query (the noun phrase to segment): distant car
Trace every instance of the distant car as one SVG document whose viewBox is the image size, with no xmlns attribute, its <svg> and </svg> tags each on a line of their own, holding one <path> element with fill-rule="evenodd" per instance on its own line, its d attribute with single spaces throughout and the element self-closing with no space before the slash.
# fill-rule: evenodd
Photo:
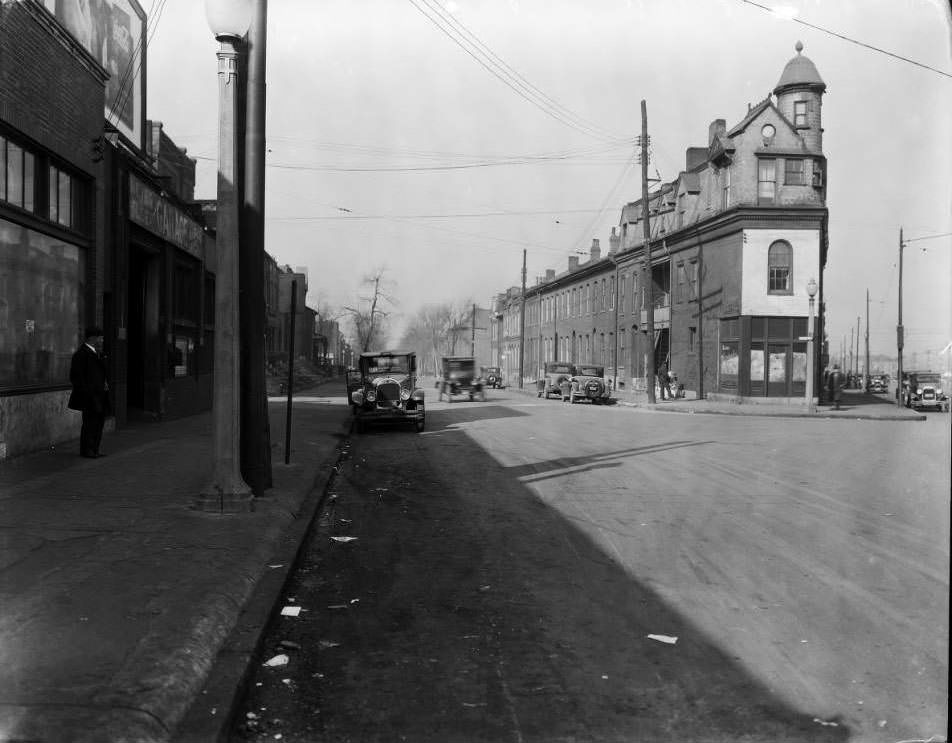
<svg viewBox="0 0 952 743">
<path fill-rule="evenodd" d="M 609 402 L 611 395 L 610 386 L 605 378 L 603 366 L 584 364 L 576 364 L 575 372 L 570 381 L 568 400 L 572 404 L 582 401 L 587 401 L 593 404 L 605 404 Z"/>
<path fill-rule="evenodd" d="M 875 377 L 871 379 L 869 388 L 871 393 L 886 393 L 887 389 L 886 382 L 880 377 Z"/>
<path fill-rule="evenodd" d="M 500 367 L 492 366 L 487 367 L 481 367 L 480 372 L 486 386 L 496 389 L 504 387 L 502 374 L 501 373 Z"/>
<path fill-rule="evenodd" d="M 563 383 L 568 382 L 575 373 L 575 365 L 565 362 L 546 362 L 544 368 L 544 377 L 538 381 L 538 397 L 543 397 L 547 398 L 551 395 L 556 395 L 563 398 Z"/>
<path fill-rule="evenodd" d="M 910 372 L 903 374 L 903 380 L 901 385 L 903 404 L 908 407 L 918 410 L 928 408 L 949 412 L 949 399 L 943 388 L 941 375 L 933 372 Z"/>
<path fill-rule="evenodd" d="M 418 432 L 423 432 L 425 425 L 424 391 L 416 386 L 416 353 L 407 351 L 388 351 L 363 352 L 358 359 L 359 385 L 348 394 L 354 410 L 356 431 L 361 434 L 369 423 L 410 421 Z"/>
<path fill-rule="evenodd" d="M 454 398 L 461 395 L 466 395 L 470 401 L 476 399 L 485 400 L 485 391 L 483 382 L 475 371 L 475 361 L 473 357 L 443 357 L 442 362 L 442 379 L 437 382 L 440 400 L 445 394 L 448 402 L 452 403 Z"/>
</svg>

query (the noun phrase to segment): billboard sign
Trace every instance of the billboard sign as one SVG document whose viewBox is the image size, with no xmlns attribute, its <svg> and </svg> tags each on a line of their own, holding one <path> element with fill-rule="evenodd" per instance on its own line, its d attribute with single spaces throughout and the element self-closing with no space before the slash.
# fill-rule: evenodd
<svg viewBox="0 0 952 743">
<path fill-rule="evenodd" d="M 146 49 L 146 15 L 136 0 L 42 0 L 45 6 L 67 30 L 109 73 L 105 91 L 105 116 L 134 146 L 142 148 L 144 140 Z"/>
</svg>

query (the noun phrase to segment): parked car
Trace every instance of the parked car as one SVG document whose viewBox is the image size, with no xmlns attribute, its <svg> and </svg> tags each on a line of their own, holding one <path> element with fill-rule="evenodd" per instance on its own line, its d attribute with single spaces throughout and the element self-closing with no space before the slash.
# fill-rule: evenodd
<svg viewBox="0 0 952 743">
<path fill-rule="evenodd" d="M 943 388 L 941 375 L 933 372 L 910 372 L 903 374 L 902 391 L 904 406 L 919 410 L 925 408 L 932 408 L 936 410 L 949 412 L 949 399 Z"/>
<path fill-rule="evenodd" d="M 437 382 L 440 400 L 445 394 L 448 402 L 452 403 L 454 398 L 460 395 L 466 395 L 470 401 L 476 399 L 485 400 L 485 389 L 482 381 L 475 371 L 475 359 L 471 357 L 443 357 L 442 362 L 442 379 Z"/>
<path fill-rule="evenodd" d="M 547 398 L 553 394 L 562 397 L 563 393 L 562 384 L 568 382 L 575 373 L 575 365 L 565 362 L 546 362 L 544 368 L 544 374 L 542 379 L 538 380 L 537 384 L 538 390 L 538 397 L 543 397 Z"/>
<path fill-rule="evenodd" d="M 491 366 L 487 367 L 481 367 L 480 372 L 486 386 L 496 389 L 500 389 L 504 387 L 503 379 L 500 368 L 495 366 Z"/>
<path fill-rule="evenodd" d="M 567 399 L 572 404 L 581 401 L 587 401 L 593 404 L 606 404 L 610 400 L 611 394 L 610 386 L 604 376 L 604 367 L 590 364 L 577 364 L 575 368 L 575 373 L 570 381 L 569 394 L 566 399 L 564 395 L 563 400 Z"/>
<path fill-rule="evenodd" d="M 887 384 L 885 379 L 881 376 L 875 376 L 871 378 L 869 388 L 870 392 L 879 394 L 887 392 Z"/>
<path fill-rule="evenodd" d="M 417 432 L 423 432 L 425 424 L 425 412 L 424 391 L 416 386 L 416 353 L 407 351 L 388 351 L 363 352 L 358 359 L 359 385 L 349 393 L 355 416 L 355 426 L 358 433 L 362 433 L 368 424 L 382 422 L 409 422 L 413 424 Z"/>
</svg>

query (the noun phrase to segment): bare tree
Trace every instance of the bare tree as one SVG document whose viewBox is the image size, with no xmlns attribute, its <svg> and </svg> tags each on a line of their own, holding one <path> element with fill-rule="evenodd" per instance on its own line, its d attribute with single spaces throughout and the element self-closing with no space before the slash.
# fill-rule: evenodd
<svg viewBox="0 0 952 743">
<path fill-rule="evenodd" d="M 400 344 L 416 350 L 423 359 L 424 373 L 438 373 L 442 356 L 455 356 L 459 350 L 468 348 L 465 343 L 471 336 L 472 302 L 465 300 L 456 303 L 444 302 L 424 306 L 409 320 Z"/>
<path fill-rule="evenodd" d="M 349 318 L 353 329 L 355 344 L 362 353 L 381 346 L 385 339 L 387 320 L 391 313 L 385 306 L 393 307 L 397 303 L 389 291 L 391 283 L 385 278 L 386 268 L 382 267 L 365 277 L 362 284 L 366 291 L 359 293 L 355 305 L 342 308 Z"/>
</svg>

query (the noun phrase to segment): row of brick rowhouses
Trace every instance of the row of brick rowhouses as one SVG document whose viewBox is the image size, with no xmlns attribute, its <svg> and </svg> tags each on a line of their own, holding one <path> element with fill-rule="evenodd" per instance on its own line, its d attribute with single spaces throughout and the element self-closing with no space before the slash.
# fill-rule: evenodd
<svg viewBox="0 0 952 743">
<path fill-rule="evenodd" d="M 161 123 L 145 118 L 146 15 L 136 0 L 121 0 L 89 6 L 91 15 L 75 0 L 22 0 L 0 3 L 0 459 L 53 446 L 78 436 L 81 415 L 67 409 L 70 358 L 81 341 L 84 327 L 98 325 L 104 330 L 115 417 L 108 425 L 121 425 L 131 418 L 178 417 L 211 408 L 214 324 L 215 254 L 214 203 L 194 200 L 195 161 L 166 134 Z M 313 351 L 314 313 L 306 308 L 306 275 L 265 256 L 267 348 L 271 359 L 286 355 L 289 344 L 290 281 L 298 280 L 296 352 L 309 358 Z"/>
<path fill-rule="evenodd" d="M 722 118 L 710 123 L 706 146 L 687 148 L 684 170 L 649 196 L 651 263 L 648 282 L 643 281 L 645 250 L 642 200 L 624 205 L 605 254 L 595 238 L 586 263 L 571 255 L 563 271 L 550 270 L 525 292 L 525 337 L 520 334 L 522 291 L 516 286 L 497 296 L 494 315 L 494 358 L 512 385 L 518 382 L 521 352 L 526 385 L 539 377 L 546 361 L 600 363 L 618 392 L 640 392 L 665 362 L 690 394 L 733 398 L 805 401 L 807 375 L 808 287 L 813 278 L 817 291 L 815 338 L 823 338 L 823 272 L 827 258 L 826 159 L 823 153 L 821 107 L 825 84 L 798 42 L 796 55 L 787 63 L 772 94 L 755 105 L 730 130 Z M 654 344 L 656 370 L 646 369 L 648 344 Z M 646 337 L 647 311 L 653 311 L 654 338 Z M 812 371 L 815 378 L 822 365 L 818 357 Z"/>
</svg>

